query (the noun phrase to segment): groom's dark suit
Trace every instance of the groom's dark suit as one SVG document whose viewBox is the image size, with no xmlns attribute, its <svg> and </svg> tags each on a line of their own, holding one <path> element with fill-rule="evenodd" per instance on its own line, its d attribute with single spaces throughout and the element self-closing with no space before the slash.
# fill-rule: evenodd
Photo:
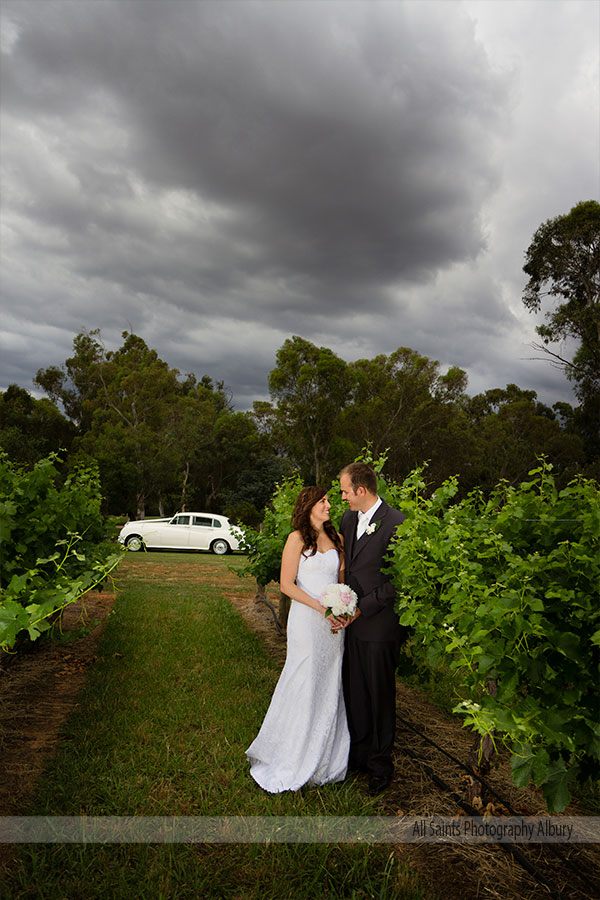
<svg viewBox="0 0 600 900">
<path fill-rule="evenodd" d="M 371 518 L 370 526 L 380 523 L 373 532 L 356 539 L 358 512 L 349 510 L 343 514 L 340 525 L 345 547 L 345 581 L 357 594 L 361 615 L 347 628 L 343 669 L 344 693 L 351 739 L 350 765 L 367 770 L 370 775 L 387 779 L 393 775 L 392 755 L 395 731 L 395 678 L 400 646 L 406 630 L 400 626 L 394 608 L 395 590 L 387 575 L 382 572 L 383 558 L 396 528 L 404 519 L 404 515 L 382 502 Z"/>
</svg>

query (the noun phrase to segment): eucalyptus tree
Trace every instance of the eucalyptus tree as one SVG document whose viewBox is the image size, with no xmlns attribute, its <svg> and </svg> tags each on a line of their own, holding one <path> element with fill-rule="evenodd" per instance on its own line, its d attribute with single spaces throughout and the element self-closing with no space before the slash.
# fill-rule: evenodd
<svg viewBox="0 0 600 900">
<path fill-rule="evenodd" d="M 123 332 L 124 344 L 115 351 L 108 351 L 90 367 L 88 384 L 94 385 L 83 403 L 83 420 L 88 426 L 79 443 L 80 448 L 99 461 L 104 482 L 119 480 L 131 507 L 132 496 L 135 501 L 135 516 L 143 519 L 148 501 L 164 494 L 171 479 L 172 467 L 168 411 L 182 393 L 177 378 L 179 371 L 171 368 L 136 335 Z"/>
<path fill-rule="evenodd" d="M 575 392 L 581 404 L 579 419 L 581 429 L 592 455 L 598 457 L 600 445 L 600 203 L 591 200 L 578 203 L 568 214 L 558 216 L 543 223 L 536 231 L 526 253 L 526 260 L 523 270 L 529 277 L 523 296 L 523 303 L 531 312 L 538 312 L 545 297 L 556 298 L 556 303 L 545 315 L 546 321 L 536 328 L 542 340 L 542 348 L 553 362 L 561 366 L 569 379 L 574 382 Z M 550 346 L 569 338 L 576 340 L 577 348 L 571 359 Z"/>
<path fill-rule="evenodd" d="M 345 448 L 341 442 L 341 414 L 350 401 L 353 384 L 348 364 L 328 348 L 319 347 L 300 337 L 296 336 L 286 340 L 276 355 L 276 366 L 269 375 L 269 386 L 274 405 L 268 410 L 263 404 L 260 409 L 263 418 L 271 415 L 273 439 L 301 473 L 305 481 L 320 484 L 330 479 L 344 460 Z"/>
<path fill-rule="evenodd" d="M 198 381 L 193 373 L 182 377 L 178 369 L 171 367 L 137 335 L 123 332 L 123 345 L 115 351 L 106 350 L 101 341 L 100 331 L 78 334 L 74 340 L 74 354 L 63 366 L 38 371 L 37 383 L 45 388 L 56 403 L 61 403 L 77 424 L 76 453 L 98 461 L 104 494 L 110 511 L 143 518 L 148 510 L 164 515 L 192 507 L 221 512 L 225 493 L 232 491 L 242 469 L 251 469 L 261 457 L 273 454 L 250 414 L 235 412 L 230 396 L 223 383 L 204 376 Z"/>
<path fill-rule="evenodd" d="M 28 391 L 13 383 L 5 392 L 0 392 L 0 446 L 6 453 L 12 463 L 31 467 L 39 460 L 52 452 L 69 451 L 75 434 L 75 428 L 48 398 L 36 399 Z"/>
<path fill-rule="evenodd" d="M 437 483 L 460 469 L 461 460 L 470 452 L 468 425 L 463 413 L 464 395 L 467 381 L 465 371 L 453 366 L 445 374 L 441 374 L 439 363 L 409 348 L 401 347 L 388 356 L 380 355 L 372 359 L 361 359 L 349 365 L 354 382 L 353 401 L 346 409 L 343 418 L 343 433 L 354 441 L 356 454 L 369 443 L 375 456 L 387 452 L 387 470 L 392 478 L 399 480 L 425 461 L 429 462 L 428 477 Z"/>
<path fill-rule="evenodd" d="M 563 427 L 556 411 L 538 401 L 536 391 L 524 390 L 510 383 L 505 389 L 495 388 L 469 398 L 467 412 L 477 439 L 467 481 L 468 487 L 481 487 L 485 493 L 502 479 L 514 485 L 527 478 L 527 473 L 535 466 L 542 455 L 553 465 L 558 483 L 562 485 L 574 477 L 583 466 L 584 454 L 582 439 L 567 427 Z"/>
<path fill-rule="evenodd" d="M 83 432 L 89 425 L 89 418 L 101 386 L 98 376 L 98 366 L 102 364 L 106 356 L 106 351 L 101 341 L 99 328 L 77 334 L 73 341 L 74 355 L 67 359 L 63 367 L 53 366 L 39 369 L 33 383 L 42 388 L 56 405 L 63 408 L 69 419 Z"/>
</svg>

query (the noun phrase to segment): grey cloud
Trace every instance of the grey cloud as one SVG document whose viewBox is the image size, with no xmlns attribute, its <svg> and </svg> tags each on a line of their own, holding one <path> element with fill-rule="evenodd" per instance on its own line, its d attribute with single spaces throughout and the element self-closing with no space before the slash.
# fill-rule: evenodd
<svg viewBox="0 0 600 900">
<path fill-rule="evenodd" d="M 538 198 L 527 198 L 534 142 L 514 143 L 517 68 L 499 65 L 475 30 L 470 4 L 447 2 L 194 2 L 5 0 L 2 66 L 4 226 L 4 302 L 15 321 L 5 340 L 7 365 L 0 378 L 28 382 L 38 366 L 65 360 L 74 332 L 101 325 L 107 345 L 119 343 L 121 330 L 131 327 L 175 367 L 228 381 L 238 401 L 266 392 L 266 376 L 285 337 L 295 333 L 331 347 L 347 359 L 387 352 L 402 344 L 502 383 L 517 343 L 529 340 L 506 300 L 518 290 L 522 251 L 541 217 Z M 579 172 L 552 187 L 557 203 L 589 181 Z M 537 129 L 550 108 L 530 87 L 527 112 L 540 108 Z M 53 327 L 54 343 L 36 338 L 36 324 Z M 559 159 L 548 136 L 543 161 Z M 523 31 L 520 48 L 525 54 L 532 40 Z M 585 14 L 578 11 L 579 34 L 588 25 Z M 50 356 L 37 358 L 42 345 Z"/>
<path fill-rule="evenodd" d="M 400 7 L 397 16 L 375 4 L 198 4 L 162 3 L 44 4 L 26 26 L 7 91 L 9 110 L 25 100 L 43 102 L 46 117 L 68 114 L 65 97 L 79 96 L 80 107 L 101 105 L 109 94 L 129 132 L 131 169 L 156 187 L 186 188 L 231 210 L 223 229 L 222 242 L 236 248 L 245 240 L 251 254 L 233 252 L 233 268 L 262 268 L 284 276 L 299 272 L 342 285 L 359 281 L 373 289 L 372 303 L 378 303 L 378 286 L 397 279 L 427 279 L 432 270 L 454 260 L 476 256 L 483 246 L 478 214 L 482 200 L 498 181 L 488 160 L 489 128 L 503 107 L 503 91 L 473 39 L 467 18 L 458 16 L 447 34 L 435 18 L 425 22 Z M 89 202 L 62 205 L 48 188 L 38 199 L 37 214 L 54 218 L 81 234 L 86 225 L 112 234 L 106 204 L 127 178 L 101 168 L 110 152 L 104 145 L 102 159 L 70 160 L 66 144 L 67 163 Z M 470 53 L 457 69 L 455 36 Z"/>
</svg>

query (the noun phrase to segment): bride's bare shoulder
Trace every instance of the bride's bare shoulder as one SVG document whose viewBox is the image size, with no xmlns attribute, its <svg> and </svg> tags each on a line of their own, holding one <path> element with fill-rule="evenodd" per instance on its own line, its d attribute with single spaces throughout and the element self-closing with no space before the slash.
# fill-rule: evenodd
<svg viewBox="0 0 600 900">
<path fill-rule="evenodd" d="M 298 530 L 294 530 L 296 531 L 291 532 L 287 539 L 287 544 L 292 547 L 301 547 L 303 544 L 303 538 L 301 532 Z"/>
<path fill-rule="evenodd" d="M 301 555 L 303 547 L 303 540 L 300 531 L 293 531 L 288 537 L 284 546 L 282 560 L 292 564 L 297 565 Z"/>
</svg>

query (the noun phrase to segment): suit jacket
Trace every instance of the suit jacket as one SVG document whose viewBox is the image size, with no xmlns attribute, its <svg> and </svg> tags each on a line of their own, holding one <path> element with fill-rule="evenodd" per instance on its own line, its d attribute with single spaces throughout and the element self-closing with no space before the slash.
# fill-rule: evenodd
<svg viewBox="0 0 600 900">
<path fill-rule="evenodd" d="M 357 511 L 346 510 L 341 518 L 340 531 L 344 539 L 345 553 L 345 570 L 344 581 L 356 592 L 361 615 L 350 625 L 356 638 L 367 641 L 401 641 L 407 630 L 400 625 L 394 607 L 396 592 L 388 576 L 382 571 L 383 559 L 396 528 L 406 517 L 383 501 L 374 514 L 370 524 L 382 522 L 373 534 L 364 534 L 356 541 Z"/>
</svg>

